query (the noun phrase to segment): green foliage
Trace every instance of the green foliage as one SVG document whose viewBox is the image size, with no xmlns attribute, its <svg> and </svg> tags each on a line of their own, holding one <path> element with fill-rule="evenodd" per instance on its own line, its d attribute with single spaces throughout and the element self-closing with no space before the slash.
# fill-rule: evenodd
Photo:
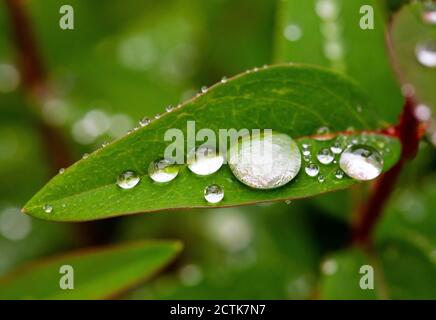
<svg viewBox="0 0 436 320">
<path fill-rule="evenodd" d="M 180 242 L 141 242 L 133 244 L 68 254 L 62 257 L 54 258 L 38 263 L 31 264 L 11 275 L 0 280 L 0 299 L 99 299 L 112 296 L 139 282 L 149 278 L 172 259 L 181 249 Z M 60 288 L 60 268 L 65 265 L 73 267 L 74 290 L 64 290 Z"/>
</svg>

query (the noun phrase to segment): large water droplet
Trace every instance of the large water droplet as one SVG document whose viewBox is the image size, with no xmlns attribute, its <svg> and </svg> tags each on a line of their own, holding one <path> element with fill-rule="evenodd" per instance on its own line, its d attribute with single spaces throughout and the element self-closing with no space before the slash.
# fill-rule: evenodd
<svg viewBox="0 0 436 320">
<path fill-rule="evenodd" d="M 318 161 L 323 164 L 330 164 L 334 159 L 333 153 L 328 148 L 324 148 L 318 151 L 317 157 Z"/>
<path fill-rule="evenodd" d="M 305 168 L 305 171 L 308 176 L 313 177 L 317 176 L 319 172 L 319 166 L 313 163 L 309 163 Z"/>
<path fill-rule="evenodd" d="M 424 42 L 417 45 L 415 51 L 416 56 L 419 63 L 424 66 L 432 68 L 436 67 L 436 41 L 431 41 L 427 42 Z"/>
<path fill-rule="evenodd" d="M 162 183 L 171 181 L 179 174 L 180 167 L 171 163 L 168 159 L 161 159 L 151 162 L 149 166 L 148 171 L 150 178 L 156 182 Z"/>
<path fill-rule="evenodd" d="M 131 189 L 135 187 L 140 181 L 140 177 L 139 176 L 136 172 L 132 171 L 129 170 L 122 173 L 118 176 L 117 180 L 117 184 L 120 188 L 125 189 Z"/>
<path fill-rule="evenodd" d="M 221 154 L 211 147 L 205 146 L 201 146 L 197 148 L 192 150 L 188 154 L 187 158 L 188 168 L 196 174 L 201 175 L 209 175 L 216 172 L 220 169 L 223 164 L 224 160 Z"/>
<path fill-rule="evenodd" d="M 220 202 L 224 197 L 224 190 L 221 186 L 214 184 L 207 186 L 204 190 L 204 197 L 207 202 L 211 204 L 215 204 Z"/>
<path fill-rule="evenodd" d="M 44 212 L 47 213 L 51 213 L 53 211 L 53 207 L 49 204 L 45 204 L 43 207 Z"/>
<path fill-rule="evenodd" d="M 383 167 L 383 159 L 378 151 L 374 148 L 369 146 L 363 145 L 352 145 L 345 150 L 341 155 L 340 160 L 340 166 L 343 171 L 349 176 L 354 179 L 363 181 L 370 180 L 374 179 L 379 176 L 382 171 Z"/>
<path fill-rule="evenodd" d="M 255 134 L 240 138 L 237 144 L 232 145 L 229 152 L 229 166 L 236 178 L 243 183 L 251 187 L 258 189 L 270 189 L 279 187 L 284 185 L 293 179 L 299 171 L 301 166 L 301 155 L 298 147 L 292 138 L 285 134 L 277 133 L 265 133 L 263 134 Z"/>
</svg>

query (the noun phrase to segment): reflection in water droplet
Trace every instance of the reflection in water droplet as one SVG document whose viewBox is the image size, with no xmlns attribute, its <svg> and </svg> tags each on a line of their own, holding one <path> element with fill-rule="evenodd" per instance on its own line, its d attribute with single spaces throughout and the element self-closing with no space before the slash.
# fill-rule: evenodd
<svg viewBox="0 0 436 320">
<path fill-rule="evenodd" d="M 239 139 L 238 143 L 232 145 L 229 152 L 229 165 L 232 172 L 240 182 L 257 189 L 270 189 L 279 187 L 284 185 L 293 179 L 299 171 L 301 166 L 301 155 L 298 146 L 291 137 L 285 134 L 266 132 L 262 134 L 256 134 L 245 136 Z"/>
<path fill-rule="evenodd" d="M 341 144 L 339 142 L 335 142 L 330 148 L 331 151 L 335 154 L 340 154 L 343 150 Z"/>
<path fill-rule="evenodd" d="M 330 164 L 334 159 L 333 153 L 328 148 L 324 148 L 318 151 L 317 157 L 318 161 L 323 164 Z"/>
<path fill-rule="evenodd" d="M 325 181 L 325 177 L 323 175 L 319 175 L 318 177 L 318 181 L 321 183 L 323 183 Z"/>
<path fill-rule="evenodd" d="M 125 189 L 131 189 L 135 187 L 140 181 L 140 178 L 136 172 L 132 171 L 125 171 L 118 176 L 117 180 L 117 184 L 120 188 Z"/>
<path fill-rule="evenodd" d="M 47 213 L 51 213 L 53 211 L 53 207 L 50 205 L 49 204 L 45 204 L 43 207 L 44 212 Z"/>
<path fill-rule="evenodd" d="M 342 179 L 344 175 L 344 172 L 340 169 L 338 169 L 335 173 L 335 177 L 338 179 Z"/>
<path fill-rule="evenodd" d="M 188 154 L 187 158 L 188 168 L 196 174 L 201 175 L 209 175 L 218 171 L 222 167 L 224 160 L 221 154 L 211 147 L 205 146 L 201 146 L 197 148 L 192 150 Z"/>
<path fill-rule="evenodd" d="M 419 63 L 424 66 L 427 67 L 432 68 L 436 67 L 436 41 L 430 41 L 428 42 L 424 42 L 417 45 L 415 51 L 416 57 Z"/>
<path fill-rule="evenodd" d="M 349 176 L 354 179 L 359 180 L 365 181 L 374 179 L 379 176 L 382 171 L 383 167 L 383 159 L 378 151 L 372 147 L 364 145 L 352 145 L 345 150 L 341 155 L 340 160 L 340 168 Z"/>
<path fill-rule="evenodd" d="M 207 186 L 204 190 L 204 197 L 207 202 L 211 204 L 215 204 L 220 202 L 224 197 L 224 190 L 221 186 L 214 184 Z"/>
<path fill-rule="evenodd" d="M 305 167 L 305 171 L 308 176 L 313 177 L 317 176 L 319 172 L 319 166 L 314 163 L 310 163 Z"/>
<path fill-rule="evenodd" d="M 160 159 L 149 164 L 148 173 L 150 178 L 156 182 L 163 183 L 171 181 L 176 178 L 181 168 L 177 165 L 172 164 L 169 160 L 165 159 Z"/>
</svg>

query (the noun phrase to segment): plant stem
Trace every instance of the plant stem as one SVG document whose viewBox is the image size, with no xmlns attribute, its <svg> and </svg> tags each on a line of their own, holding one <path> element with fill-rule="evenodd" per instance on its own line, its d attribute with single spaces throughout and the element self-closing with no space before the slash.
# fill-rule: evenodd
<svg viewBox="0 0 436 320">
<path fill-rule="evenodd" d="M 390 170 L 382 175 L 376 182 L 369 199 L 366 203 L 362 205 L 359 212 L 353 228 L 352 241 L 354 244 L 366 247 L 371 246 L 371 236 L 374 228 L 390 196 L 394 190 L 395 185 L 402 170 L 407 161 L 411 159 L 416 155 L 420 138 L 420 124 L 414 115 L 414 111 L 416 103 L 412 97 L 406 97 L 404 109 L 400 119 L 400 123 L 391 134 L 399 138 L 402 145 L 402 150 L 400 159 L 396 165 Z"/>
<path fill-rule="evenodd" d="M 31 24 L 25 8 L 25 0 L 6 0 L 6 6 L 9 13 L 11 30 L 18 59 L 18 63 L 23 81 L 23 85 L 29 99 L 35 102 L 37 106 L 42 106 L 50 95 L 49 85 L 47 85 L 45 68 L 37 47 L 35 38 L 33 34 Z M 55 174 L 60 168 L 64 168 L 72 163 L 72 158 L 62 135 L 57 128 L 51 126 L 40 119 L 38 126 L 46 151 L 52 164 L 52 170 Z"/>
</svg>

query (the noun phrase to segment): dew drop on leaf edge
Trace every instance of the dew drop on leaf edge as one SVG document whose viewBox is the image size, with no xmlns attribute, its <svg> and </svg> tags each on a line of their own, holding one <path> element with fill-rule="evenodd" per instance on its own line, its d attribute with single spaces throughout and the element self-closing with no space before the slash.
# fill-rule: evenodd
<svg viewBox="0 0 436 320">
<path fill-rule="evenodd" d="M 180 167 L 172 163 L 167 159 L 162 158 L 158 160 L 151 162 L 148 169 L 148 173 L 151 179 L 156 182 L 162 183 L 169 182 L 176 178 L 179 172 Z"/>
<path fill-rule="evenodd" d="M 207 146 L 202 146 L 192 149 L 187 156 L 187 162 L 189 170 L 198 175 L 204 176 L 212 174 L 218 171 L 222 166 L 224 162 L 223 156 L 214 148 Z"/>
<path fill-rule="evenodd" d="M 216 204 L 220 202 L 221 202 L 224 197 L 224 188 L 216 184 L 212 184 L 205 187 L 204 192 L 204 197 L 206 201 L 210 204 Z"/>
<path fill-rule="evenodd" d="M 383 167 L 383 159 L 379 152 L 374 148 L 370 146 L 357 144 L 359 145 L 350 145 L 341 155 L 339 163 L 342 170 L 350 177 L 357 180 L 364 181 L 372 180 L 376 178 L 381 174 Z"/>
<path fill-rule="evenodd" d="M 117 179 L 117 185 L 122 189 L 131 189 L 135 187 L 140 181 L 140 177 L 139 176 L 136 172 L 129 170 L 127 170 L 120 174 Z"/>
</svg>

